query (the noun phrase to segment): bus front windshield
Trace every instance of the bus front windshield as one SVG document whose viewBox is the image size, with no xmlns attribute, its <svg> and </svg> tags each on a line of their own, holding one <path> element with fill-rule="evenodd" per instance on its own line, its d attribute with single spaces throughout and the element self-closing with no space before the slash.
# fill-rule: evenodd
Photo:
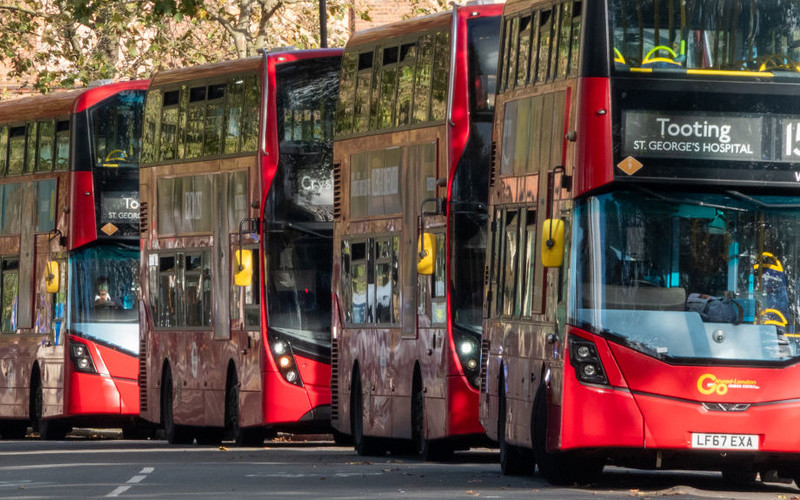
<svg viewBox="0 0 800 500">
<path fill-rule="evenodd" d="M 781 72 L 785 74 L 800 74 L 800 0 L 697 0 L 688 2 L 681 0 L 612 0 L 610 6 L 610 18 L 613 48 L 612 60 L 617 71 L 634 71 L 644 68 L 651 70 L 714 70 L 740 72 Z"/>
<path fill-rule="evenodd" d="M 104 101 L 91 110 L 92 137 L 94 149 L 94 162 L 96 167 L 103 168 L 116 168 L 121 167 L 138 168 L 141 149 L 142 119 L 144 107 L 145 91 L 139 90 L 123 91 Z"/>
<path fill-rule="evenodd" d="M 468 54 L 470 81 L 474 84 L 469 87 L 471 108 L 469 140 L 461 156 L 453 178 L 449 211 L 451 219 L 451 311 L 455 325 L 480 336 L 482 329 L 483 278 L 487 232 L 488 171 L 485 167 L 491 160 L 491 141 L 500 23 L 500 16 L 475 18 L 468 21 Z"/>
<path fill-rule="evenodd" d="M 281 65 L 276 71 L 278 133 L 280 152 L 280 164 L 271 185 L 265 209 L 264 244 L 268 275 L 265 281 L 269 327 L 320 347 L 330 347 L 333 192 L 332 143 L 333 113 L 337 96 L 339 59 L 331 57 Z"/>
<path fill-rule="evenodd" d="M 800 281 L 800 197 L 748 195 L 733 191 L 720 193 L 655 192 L 644 190 L 617 192 L 587 198 L 576 204 L 573 233 L 572 290 L 569 309 L 571 323 L 656 358 L 689 362 L 786 363 L 800 358 L 800 321 L 797 301 Z"/>
<path fill-rule="evenodd" d="M 139 276 L 139 248 L 113 245 L 101 245 L 85 249 L 74 254 L 71 259 L 71 279 L 72 285 L 70 329 L 72 333 L 103 342 L 109 345 L 134 353 L 138 353 L 138 312 L 137 303 Z"/>
</svg>

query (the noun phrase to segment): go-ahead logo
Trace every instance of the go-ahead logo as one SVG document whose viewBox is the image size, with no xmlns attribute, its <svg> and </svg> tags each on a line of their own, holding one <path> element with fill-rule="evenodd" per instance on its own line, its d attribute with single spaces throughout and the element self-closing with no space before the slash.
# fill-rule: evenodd
<svg viewBox="0 0 800 500">
<path fill-rule="evenodd" d="M 716 394 L 721 396 L 726 394 L 729 389 L 760 389 L 756 380 L 748 379 L 740 379 L 736 378 L 722 379 L 712 374 L 707 373 L 700 376 L 697 381 L 697 389 L 701 394 L 708 395 Z"/>
</svg>

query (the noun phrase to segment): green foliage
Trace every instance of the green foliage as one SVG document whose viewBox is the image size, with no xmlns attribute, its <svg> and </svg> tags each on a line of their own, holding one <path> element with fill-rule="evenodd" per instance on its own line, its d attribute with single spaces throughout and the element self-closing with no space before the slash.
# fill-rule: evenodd
<svg viewBox="0 0 800 500">
<path fill-rule="evenodd" d="M 59 87 L 78 85 L 101 79 L 128 79 L 147 78 L 157 70 L 194 65 L 257 54 L 257 49 L 291 45 L 301 48 L 319 47 L 318 0 L 7 0 L 7 4 L 0 1 L 0 62 L 10 67 L 9 77 L 43 92 Z M 343 46 L 348 36 L 347 25 L 350 0 L 328 0 L 328 46 Z M 363 17 L 368 14 L 364 11 L 357 14 Z"/>
</svg>

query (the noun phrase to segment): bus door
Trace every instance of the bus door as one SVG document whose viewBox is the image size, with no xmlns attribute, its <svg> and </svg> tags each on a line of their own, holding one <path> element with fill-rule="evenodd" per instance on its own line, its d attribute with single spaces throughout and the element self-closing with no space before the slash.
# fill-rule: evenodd
<svg viewBox="0 0 800 500">
<path fill-rule="evenodd" d="M 213 281 L 215 320 L 214 338 L 219 341 L 230 341 L 233 348 L 221 350 L 223 357 L 219 377 L 225 383 L 226 375 L 222 372 L 227 366 L 229 355 L 237 358 L 237 378 L 240 385 L 240 424 L 245 427 L 263 422 L 261 400 L 262 336 L 259 327 L 260 305 L 256 295 L 260 293 L 261 256 L 253 242 L 259 231 L 253 220 L 248 220 L 250 206 L 247 169 L 217 175 L 216 196 L 219 209 L 215 211 L 215 247 L 218 240 L 220 249 L 214 249 L 212 260 L 219 258 L 217 279 Z M 240 264 L 236 259 L 241 246 L 241 250 L 249 250 L 251 257 L 250 265 L 251 279 L 247 286 L 237 286 L 234 280 Z"/>
<path fill-rule="evenodd" d="M 429 231 L 434 240 L 435 253 L 433 275 L 417 274 L 417 313 L 418 347 L 423 387 L 425 392 L 427 414 L 438 414 L 437 409 L 429 407 L 432 399 L 440 399 L 443 404 L 446 391 L 447 359 L 447 340 L 446 257 L 445 230 L 444 227 Z M 445 419 L 435 419 L 443 422 Z"/>
</svg>

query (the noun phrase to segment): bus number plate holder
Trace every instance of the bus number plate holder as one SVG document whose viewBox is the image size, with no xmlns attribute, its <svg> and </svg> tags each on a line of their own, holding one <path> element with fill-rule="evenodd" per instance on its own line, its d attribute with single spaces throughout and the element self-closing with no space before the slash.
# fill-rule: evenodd
<svg viewBox="0 0 800 500">
<path fill-rule="evenodd" d="M 695 449 L 714 449 L 737 450 L 759 450 L 759 436 L 747 434 L 727 434 L 705 433 L 691 433 L 691 447 Z"/>
</svg>

